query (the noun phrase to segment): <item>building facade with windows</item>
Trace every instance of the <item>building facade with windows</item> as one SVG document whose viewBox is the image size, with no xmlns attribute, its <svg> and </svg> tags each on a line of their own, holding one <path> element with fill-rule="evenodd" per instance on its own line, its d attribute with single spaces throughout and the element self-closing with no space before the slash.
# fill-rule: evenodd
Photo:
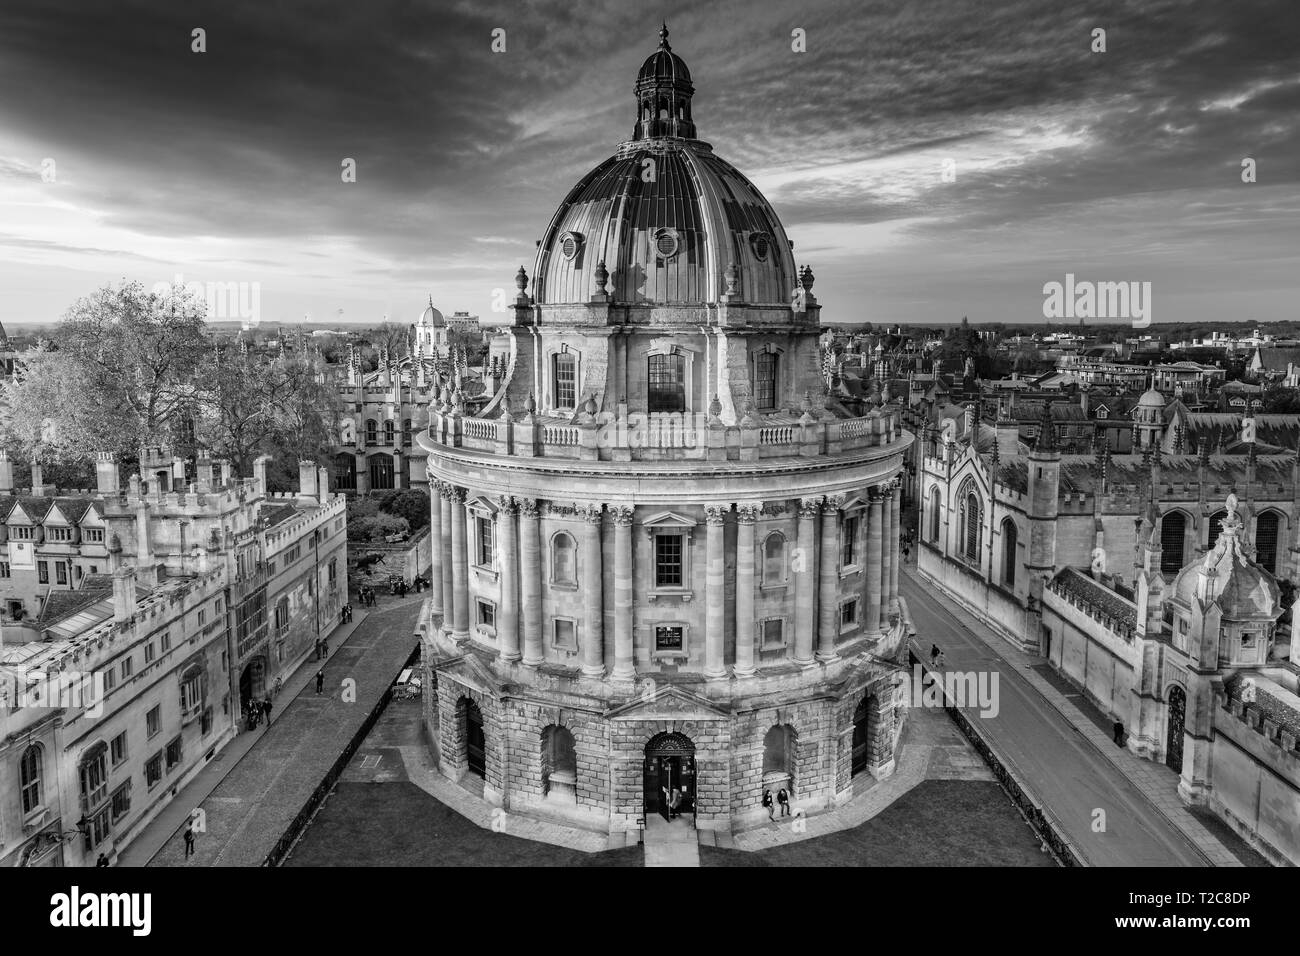
<svg viewBox="0 0 1300 956">
<path fill-rule="evenodd" d="M 123 489 L 114 456 L 101 454 L 94 503 L 108 540 L 89 553 L 82 542 L 76 559 L 103 561 L 103 571 L 87 571 L 72 589 L 47 589 L 36 612 L 0 621 L 0 691 L 7 703 L 0 711 L 0 862 L 93 865 L 101 852 L 112 859 L 192 775 L 240 730 L 247 702 L 271 696 L 276 678 L 289 675 L 337 625 L 346 596 L 346 502 L 325 490 L 327 472 L 303 461 L 298 492 L 279 496 L 266 492 L 267 457 L 256 461 L 253 479 L 234 478 L 225 463 L 197 462 L 194 482 L 173 481 L 165 492 L 156 474 L 134 475 Z M 64 690 L 45 678 L 51 673 L 72 689 Z M 20 493 L 20 502 L 42 498 Z"/>
<path fill-rule="evenodd" d="M 435 581 L 425 642 L 427 725 L 444 774 L 480 785 L 488 798 L 516 811 L 578 815 L 611 830 L 634 829 L 679 789 L 697 826 L 724 829 L 767 818 L 759 803 L 763 789 L 786 787 L 806 813 L 840 804 L 851 796 L 856 774 L 889 775 L 903 713 L 896 657 L 906 629 L 905 607 L 898 598 L 899 472 L 909 442 L 895 402 L 854 416 L 828 390 L 822 375 L 821 321 L 811 268 L 796 269 L 791 245 L 772 207 L 744 177 L 696 137 L 689 70 L 668 45 L 666 30 L 637 77 L 635 135 L 579 183 L 561 203 L 539 246 L 532 279 L 520 268 L 510 324 L 499 331 L 492 353 L 506 357 L 503 377 L 473 412 L 459 395 L 434 411 L 418 442 L 428 454 Z"/>
</svg>

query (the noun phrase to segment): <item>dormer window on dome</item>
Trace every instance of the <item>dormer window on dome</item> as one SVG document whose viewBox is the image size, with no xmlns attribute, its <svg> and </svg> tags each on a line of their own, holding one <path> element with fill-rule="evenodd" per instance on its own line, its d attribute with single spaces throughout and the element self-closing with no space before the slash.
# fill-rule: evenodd
<svg viewBox="0 0 1300 956">
<path fill-rule="evenodd" d="M 583 238 L 580 233 L 570 231 L 565 233 L 561 238 L 560 243 L 560 250 L 563 257 L 567 260 L 571 261 L 575 259 L 581 250 Z"/>
<path fill-rule="evenodd" d="M 677 255 L 680 245 L 679 237 L 675 229 L 669 228 L 661 228 L 655 232 L 653 240 L 655 252 L 661 258 L 667 260 Z"/>
</svg>

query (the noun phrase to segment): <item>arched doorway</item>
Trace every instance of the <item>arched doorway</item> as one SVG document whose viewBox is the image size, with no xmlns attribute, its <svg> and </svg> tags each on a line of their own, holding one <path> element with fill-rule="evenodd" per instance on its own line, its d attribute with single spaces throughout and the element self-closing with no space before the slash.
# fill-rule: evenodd
<svg viewBox="0 0 1300 956">
<path fill-rule="evenodd" d="M 541 736 L 541 747 L 543 794 L 546 799 L 569 803 L 576 802 L 576 754 L 573 734 L 566 728 L 552 724 L 544 729 Z"/>
<path fill-rule="evenodd" d="M 865 696 L 855 710 L 853 724 L 851 771 L 851 776 L 856 776 L 868 768 L 870 757 L 870 733 L 871 725 L 870 714 L 873 708 L 874 700 L 873 696 Z"/>
<path fill-rule="evenodd" d="M 790 797 L 794 798 L 795 788 L 795 760 L 797 733 L 790 724 L 772 726 L 764 736 L 763 775 L 762 782 L 764 787 L 772 791 L 774 799 L 780 789 L 785 789 Z"/>
<path fill-rule="evenodd" d="M 1168 708 L 1166 752 L 1165 761 L 1168 766 L 1177 773 L 1181 773 L 1183 758 L 1186 700 L 1185 690 L 1176 685 L 1171 688 L 1168 698 Z"/>
<path fill-rule="evenodd" d="M 336 490 L 345 491 L 356 491 L 356 458 L 351 452 L 341 452 L 334 457 L 334 474 Z"/>
<path fill-rule="evenodd" d="M 252 700 L 263 700 L 266 696 L 266 662 L 264 657 L 258 656 L 251 659 L 242 670 L 240 678 L 240 695 L 241 713 L 247 711 L 249 704 Z"/>
<path fill-rule="evenodd" d="M 696 778 L 693 742 L 683 734 L 675 732 L 663 732 L 654 737 L 646 744 L 644 770 L 645 814 L 659 813 L 666 821 L 670 819 L 668 798 L 675 788 L 681 791 L 681 800 L 676 810 L 680 814 L 695 812 Z"/>
<path fill-rule="evenodd" d="M 369 460 L 370 482 L 371 490 L 389 490 L 395 488 L 394 481 L 395 470 L 393 457 L 388 454 L 380 453 L 371 456 Z"/>
<path fill-rule="evenodd" d="M 485 738 L 482 715 L 479 707 L 475 702 L 467 698 L 461 698 L 458 704 L 459 715 L 462 721 L 466 751 L 466 764 L 468 771 L 485 779 Z"/>
</svg>

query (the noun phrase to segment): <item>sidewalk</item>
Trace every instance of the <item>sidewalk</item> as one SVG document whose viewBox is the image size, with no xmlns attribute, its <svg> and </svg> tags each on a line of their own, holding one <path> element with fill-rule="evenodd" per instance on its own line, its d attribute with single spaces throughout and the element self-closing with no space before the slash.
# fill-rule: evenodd
<svg viewBox="0 0 1300 956">
<path fill-rule="evenodd" d="M 925 576 L 908 566 L 902 569 L 916 586 L 925 586 L 934 601 L 962 619 L 968 630 L 1008 665 L 1047 702 L 1118 771 L 1152 803 L 1161 814 L 1215 866 L 1236 867 L 1246 865 L 1238 852 L 1253 853 L 1243 842 L 1239 848 L 1232 848 L 1212 832 L 1183 803 L 1177 794 L 1178 776 L 1163 765 L 1141 758 L 1115 745 L 1109 733 L 1100 728 L 1107 723 L 1101 715 L 1091 716 L 1039 673 L 1039 668 L 1046 663 L 1043 659 L 1023 652 L 990 628 Z M 1096 710 L 1081 697 L 1084 706 Z"/>
<path fill-rule="evenodd" d="M 222 749 L 207 764 L 118 855 L 115 866 L 146 866 L 170 839 L 181 832 L 193 809 L 201 804 L 270 728 L 264 724 L 252 732 L 243 729 Z M 310 653 L 283 683 L 280 693 L 273 701 L 272 726 L 276 723 L 282 709 L 312 681 L 320 665 Z M 352 622 L 338 627 L 325 638 L 335 650 L 349 639 L 356 628 L 365 620 L 367 611 L 355 611 Z M 246 727 L 246 721 L 240 720 L 240 727 Z"/>
<path fill-rule="evenodd" d="M 138 855 L 126 865 L 179 866 L 260 866 L 390 685 L 415 646 L 414 628 L 423 597 L 390 600 L 355 616 L 349 629 L 336 630 L 329 638 L 332 652 L 325 666 L 327 692 L 319 696 L 314 693 L 315 666 L 301 667 L 281 693 L 270 726 L 240 735 L 228 748 L 224 767 L 215 767 L 201 775 L 169 807 L 150 829 L 148 845 L 143 836 L 128 849 Z M 194 857 L 186 860 L 180 833 L 190 808 L 199 805 L 205 814 L 206 830 L 197 834 Z"/>
</svg>

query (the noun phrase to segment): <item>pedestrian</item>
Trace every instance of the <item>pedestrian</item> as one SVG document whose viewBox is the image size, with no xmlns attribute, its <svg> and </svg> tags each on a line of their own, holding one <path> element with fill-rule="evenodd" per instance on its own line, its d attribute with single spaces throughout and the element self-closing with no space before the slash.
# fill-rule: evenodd
<svg viewBox="0 0 1300 956">
<path fill-rule="evenodd" d="M 184 834 L 184 840 L 185 850 L 184 857 L 187 859 L 194 854 L 195 836 L 193 829 L 193 822 L 192 818 L 187 824 Z"/>
<path fill-rule="evenodd" d="M 941 653 L 937 645 L 932 643 L 930 655 L 931 662 L 932 664 L 936 663 Z"/>
<path fill-rule="evenodd" d="M 96 867 L 109 867 L 110 863 L 107 855 L 101 852 L 97 858 Z"/>
<path fill-rule="evenodd" d="M 1113 725 L 1113 737 L 1114 743 L 1118 746 L 1123 747 L 1125 730 L 1124 725 L 1121 721 L 1115 721 Z"/>
<path fill-rule="evenodd" d="M 346 609 L 341 607 L 339 611 L 339 621 L 340 625 L 344 623 L 346 619 Z"/>
<path fill-rule="evenodd" d="M 774 822 L 773 801 L 772 795 L 770 789 L 764 788 L 761 800 L 762 807 L 766 809 L 768 813 L 770 821 Z"/>
<path fill-rule="evenodd" d="M 789 815 L 789 795 L 783 786 L 777 793 L 777 801 L 780 806 L 780 815 L 783 816 Z"/>
<path fill-rule="evenodd" d="M 321 654 L 321 642 L 318 636 L 315 640 L 314 648 L 315 656 L 315 660 L 320 660 Z"/>
<path fill-rule="evenodd" d="M 263 706 L 264 715 L 268 728 L 271 719 L 272 703 L 269 698 L 264 701 Z"/>
<path fill-rule="evenodd" d="M 328 658 L 329 651 L 327 639 L 321 639 L 322 651 L 324 658 Z"/>
<path fill-rule="evenodd" d="M 347 623 L 351 623 L 353 616 L 352 605 L 349 603 L 345 605 L 345 620 Z"/>
<path fill-rule="evenodd" d="M 679 788 L 674 787 L 671 792 L 669 799 L 670 820 L 680 815 L 679 810 L 682 800 L 682 793 Z"/>
<path fill-rule="evenodd" d="M 322 668 L 316 675 L 316 694 L 319 695 L 322 693 L 324 681 L 324 673 Z"/>
</svg>

